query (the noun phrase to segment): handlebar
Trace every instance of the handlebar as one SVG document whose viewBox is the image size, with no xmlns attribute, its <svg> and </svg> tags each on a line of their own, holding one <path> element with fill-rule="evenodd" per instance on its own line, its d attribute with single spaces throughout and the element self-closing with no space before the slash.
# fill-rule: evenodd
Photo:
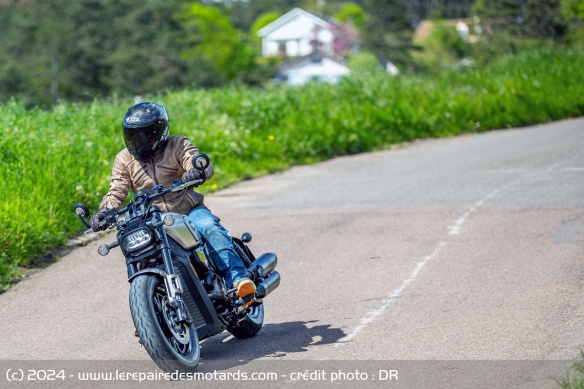
<svg viewBox="0 0 584 389">
<path fill-rule="evenodd" d="M 186 189 L 192 188 L 204 183 L 205 179 L 204 178 L 184 183 L 180 180 L 173 183 L 166 189 L 160 185 L 153 188 L 154 193 L 151 194 L 147 192 L 135 197 L 136 203 L 143 204 L 148 204 L 148 210 L 154 200 L 171 192 L 176 193 Z M 107 210 L 104 218 L 99 224 L 100 228 L 106 225 L 111 225 L 116 221 L 117 216 L 128 211 L 128 205 L 118 211 L 114 208 Z M 205 178 L 205 171 L 205 170 L 210 164 L 210 159 L 206 154 L 200 153 L 193 156 L 192 161 L 193 168 L 202 171 Z M 85 219 L 89 216 L 89 211 L 85 205 L 79 203 L 74 206 L 75 212 L 85 226 L 90 227 L 88 223 Z M 84 232 L 86 234 L 94 231 L 90 228 Z"/>
<path fill-rule="evenodd" d="M 177 181 L 172 184 L 167 188 L 147 195 L 144 201 L 150 203 L 158 198 L 163 196 L 169 193 L 176 193 L 181 191 L 187 189 L 197 186 L 203 183 L 205 179 L 199 179 L 184 183 L 181 181 Z M 110 225 L 114 222 L 116 217 L 121 214 L 125 213 L 129 208 L 126 206 L 118 211 L 114 208 L 109 209 L 105 212 L 105 216 L 103 220 L 99 222 L 98 226 L 102 227 L 106 225 Z M 83 233 L 86 234 L 93 232 L 95 232 L 90 228 Z"/>
</svg>

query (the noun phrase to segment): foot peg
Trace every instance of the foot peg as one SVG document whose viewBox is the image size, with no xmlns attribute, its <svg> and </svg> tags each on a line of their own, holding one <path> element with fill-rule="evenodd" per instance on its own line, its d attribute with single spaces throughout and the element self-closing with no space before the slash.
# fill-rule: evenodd
<svg viewBox="0 0 584 389">
<path fill-rule="evenodd" d="M 255 299 L 255 294 L 251 294 L 249 295 L 239 299 L 239 304 L 244 307 L 245 307 L 251 304 Z"/>
</svg>

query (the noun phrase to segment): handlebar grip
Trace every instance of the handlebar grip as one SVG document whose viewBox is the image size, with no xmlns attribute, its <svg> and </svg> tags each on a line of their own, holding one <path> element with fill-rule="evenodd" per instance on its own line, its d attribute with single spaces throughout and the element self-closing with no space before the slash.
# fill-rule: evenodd
<svg viewBox="0 0 584 389">
<path fill-rule="evenodd" d="M 203 183 L 205 179 L 197 179 L 199 180 L 194 180 L 189 182 L 183 183 L 181 182 L 183 181 L 176 181 L 177 185 L 173 188 L 172 187 L 171 192 L 175 193 L 183 190 L 192 188 L 197 186 Z"/>
</svg>

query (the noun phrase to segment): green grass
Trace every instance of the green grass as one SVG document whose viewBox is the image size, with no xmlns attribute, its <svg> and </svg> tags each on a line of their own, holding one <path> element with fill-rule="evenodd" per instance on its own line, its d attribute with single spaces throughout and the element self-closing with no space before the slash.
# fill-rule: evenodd
<svg viewBox="0 0 584 389">
<path fill-rule="evenodd" d="M 584 353 L 582 350 L 580 353 L 580 360 L 574 362 L 569 372 L 568 377 L 561 381 L 557 380 L 559 388 L 566 389 L 584 389 Z"/>
<path fill-rule="evenodd" d="M 249 88 L 231 88 L 212 90 L 186 90 L 155 97 L 143 97 L 165 105 L 171 117 L 171 134 L 185 134 L 202 150 L 210 155 L 216 168 L 216 175 L 202 191 L 220 189 L 234 182 L 284 169 L 295 164 L 311 163 L 341 155 L 381 149 L 393 143 L 428 137 L 437 137 L 538 123 L 584 114 L 584 52 L 531 52 L 502 60 L 485 69 L 462 72 L 449 71 L 425 78 L 376 76 L 348 78 L 337 85 L 313 84 L 298 88 L 276 87 L 261 90 Z M 72 211 L 73 203 L 84 202 L 94 211 L 108 188 L 112 162 L 117 152 L 124 147 L 121 135 L 121 120 L 127 108 L 133 104 L 132 100 L 113 99 L 85 104 L 62 104 L 51 110 L 27 110 L 17 101 L 0 106 L 0 172 L 2 179 L 0 192 L 0 290 L 19 277 L 19 267 L 26 266 L 83 229 Z"/>
</svg>

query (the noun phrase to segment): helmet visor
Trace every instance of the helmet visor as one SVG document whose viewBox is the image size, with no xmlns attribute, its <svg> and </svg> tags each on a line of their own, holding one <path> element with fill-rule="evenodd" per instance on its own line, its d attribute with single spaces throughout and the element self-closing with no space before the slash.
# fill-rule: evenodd
<svg viewBox="0 0 584 389">
<path fill-rule="evenodd" d="M 135 149 L 137 150 L 142 148 L 150 143 L 151 139 L 156 139 L 156 136 L 144 128 L 138 128 L 134 129 L 125 129 L 124 133 L 124 137 L 125 143 L 128 149 Z"/>
</svg>

